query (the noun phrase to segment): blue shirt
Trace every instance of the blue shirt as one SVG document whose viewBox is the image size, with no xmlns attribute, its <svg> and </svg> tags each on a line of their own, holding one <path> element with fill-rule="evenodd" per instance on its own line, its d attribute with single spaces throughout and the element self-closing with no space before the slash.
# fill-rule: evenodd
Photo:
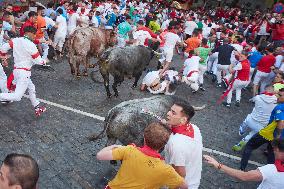
<svg viewBox="0 0 284 189">
<path fill-rule="evenodd" d="M 5 21 L 3 21 L 2 28 L 2 30 L 7 31 L 11 31 L 12 29 L 12 25 L 9 23 Z"/>
<path fill-rule="evenodd" d="M 259 51 L 254 51 L 249 53 L 249 57 L 248 60 L 250 61 L 252 69 L 253 68 L 255 68 L 260 60 L 263 56 Z"/>
<path fill-rule="evenodd" d="M 107 21 L 106 26 L 114 26 L 115 25 L 117 16 L 113 13 L 112 13 L 109 15 L 110 14 L 106 15 L 106 17 Z"/>
<path fill-rule="evenodd" d="M 273 110 L 270 117 L 269 124 L 274 121 L 283 121 L 284 119 L 284 103 L 280 103 L 282 104 L 278 104 Z M 283 139 L 284 137 L 284 131 L 283 129 L 280 135 L 280 138 Z M 277 132 L 275 128 L 274 133 L 274 137 L 278 136 L 277 135 Z"/>
</svg>

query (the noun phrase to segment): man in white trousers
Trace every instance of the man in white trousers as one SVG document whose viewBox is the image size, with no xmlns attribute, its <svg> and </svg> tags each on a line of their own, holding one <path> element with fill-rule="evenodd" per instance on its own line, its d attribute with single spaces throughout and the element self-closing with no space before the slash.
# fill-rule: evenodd
<svg viewBox="0 0 284 189">
<path fill-rule="evenodd" d="M 235 77 L 230 83 L 228 88 L 222 97 L 228 96 L 227 97 L 227 102 L 222 103 L 227 107 L 229 107 L 231 106 L 232 94 L 235 89 L 236 91 L 236 104 L 234 104 L 238 107 L 240 106 L 241 94 L 241 90 L 248 85 L 249 81 L 250 67 L 250 62 L 247 60 L 248 54 L 246 51 L 242 51 L 242 53 L 240 53 L 236 52 L 237 57 L 236 57 L 239 62 L 239 63 L 229 70 L 231 74 L 235 75 Z"/>
<path fill-rule="evenodd" d="M 3 102 L 20 101 L 28 88 L 29 98 L 31 102 L 35 109 L 36 116 L 40 116 L 47 109 L 43 106 L 39 106 L 40 102 L 36 98 L 36 94 L 35 87 L 33 83 L 30 78 L 31 76 L 31 69 L 34 64 L 44 65 L 45 61 L 41 57 L 35 44 L 33 43 L 37 29 L 32 26 L 28 26 L 24 28 L 24 37 L 14 38 L 10 42 L 3 45 L 0 49 L 0 55 L 3 60 L 7 59 L 7 52 L 11 49 L 13 50 L 14 64 L 14 69 L 13 73 L 16 86 L 15 93 L 0 93 L 0 101 Z"/>
<path fill-rule="evenodd" d="M 4 71 L 2 64 L 4 64 L 5 67 L 5 61 L 2 61 L 2 63 L 0 63 L 0 89 L 2 93 L 6 93 L 8 92 L 7 85 L 7 76 L 5 72 Z"/>
<path fill-rule="evenodd" d="M 244 135 L 247 130 L 250 130 L 249 134 L 244 137 L 243 138 L 240 142 L 232 147 L 232 150 L 237 151 L 241 151 L 251 137 L 262 129 L 268 124 L 271 113 L 277 104 L 277 98 L 275 95 L 274 89 L 272 85 L 268 86 L 267 85 L 265 92 L 259 95 L 255 96 L 252 100 L 255 104 L 253 111 L 249 114 L 248 114 L 246 118 L 240 126 L 239 130 L 239 134 L 240 136 Z"/>
<path fill-rule="evenodd" d="M 184 63 L 184 67 L 182 81 L 189 85 L 192 90 L 192 93 L 194 93 L 198 91 L 201 78 L 201 75 L 199 69 L 200 65 L 199 64 L 204 60 L 198 56 L 198 53 L 195 53 L 193 50 L 189 52 L 189 57 L 191 58 L 187 58 Z M 203 75 L 202 76 L 203 78 Z"/>
</svg>

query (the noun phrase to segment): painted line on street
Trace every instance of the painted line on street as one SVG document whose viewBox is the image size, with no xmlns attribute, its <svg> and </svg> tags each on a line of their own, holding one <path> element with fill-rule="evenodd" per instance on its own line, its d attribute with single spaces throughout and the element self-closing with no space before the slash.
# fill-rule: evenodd
<svg viewBox="0 0 284 189">
<path fill-rule="evenodd" d="M 73 112 L 79 114 L 96 119 L 100 121 L 104 121 L 105 119 L 106 118 L 97 115 L 86 112 L 79 110 L 66 106 L 56 103 L 42 99 L 38 99 L 42 102 L 49 105 L 62 109 Z M 226 157 L 234 160 L 241 161 L 241 158 L 236 156 L 232 155 L 216 150 L 204 147 L 203 150 L 204 151 L 208 153 L 214 154 Z M 254 161 L 250 161 L 247 163 L 254 165 L 258 166 L 259 167 L 264 165 L 262 164 Z M 28 95 L 24 95 L 24 96 L 28 98 Z"/>
<path fill-rule="evenodd" d="M 86 112 L 79 110 L 66 106 L 56 103 L 42 99 L 40 99 L 38 98 L 39 101 L 52 106 L 62 109 L 73 112 L 79 114 L 89 117 L 102 121 L 106 120 L 104 119 L 106 118 L 96 115 Z M 24 95 L 24 97 L 29 98 L 29 96 L 28 95 Z"/>
</svg>

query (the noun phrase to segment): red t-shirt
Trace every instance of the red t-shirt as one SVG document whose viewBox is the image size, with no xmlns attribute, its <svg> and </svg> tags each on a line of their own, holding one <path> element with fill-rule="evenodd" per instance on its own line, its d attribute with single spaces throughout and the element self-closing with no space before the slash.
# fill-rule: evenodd
<svg viewBox="0 0 284 189">
<path fill-rule="evenodd" d="M 20 31 L 20 36 L 24 36 L 24 28 L 28 26 L 32 26 L 35 27 L 35 24 L 33 23 L 29 20 L 28 20 L 21 26 Z"/>
<path fill-rule="evenodd" d="M 271 67 L 275 64 L 276 60 L 276 58 L 272 55 L 265 55 L 267 56 L 263 56 L 259 62 L 257 66 L 258 66 L 258 70 L 262 72 L 269 73 L 271 72 Z"/>
</svg>

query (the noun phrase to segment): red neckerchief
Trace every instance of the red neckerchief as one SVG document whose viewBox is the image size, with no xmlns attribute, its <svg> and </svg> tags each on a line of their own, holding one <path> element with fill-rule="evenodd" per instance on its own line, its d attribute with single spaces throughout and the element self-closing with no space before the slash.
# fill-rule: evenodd
<svg viewBox="0 0 284 189">
<path fill-rule="evenodd" d="M 284 161 L 282 160 L 275 160 L 274 166 L 275 165 L 278 172 L 284 172 Z"/>
<path fill-rule="evenodd" d="M 192 70 L 194 71 L 190 71 L 187 76 L 187 77 L 191 77 L 193 73 L 199 72 L 196 70 Z"/>
<path fill-rule="evenodd" d="M 66 12 L 70 15 L 71 15 L 76 12 L 74 10 L 70 10 L 70 9 Z"/>
<path fill-rule="evenodd" d="M 155 158 L 160 158 L 158 159 L 164 160 L 164 158 L 156 151 L 152 149 L 146 145 L 145 145 L 142 147 L 137 147 L 134 143 L 130 144 L 135 147 L 141 152 L 147 156 L 149 156 Z"/>
<path fill-rule="evenodd" d="M 177 134 L 176 133 L 184 135 L 189 137 L 194 138 L 194 131 L 193 127 L 191 123 L 188 123 L 184 125 L 180 125 L 176 127 L 172 127 L 172 129 L 171 129 L 173 134 Z"/>
<path fill-rule="evenodd" d="M 282 81 L 278 82 L 274 82 L 273 85 L 276 84 L 284 84 L 284 82 Z"/>
<path fill-rule="evenodd" d="M 265 91 L 265 92 L 260 93 L 268 96 L 274 96 L 276 94 L 268 92 Z"/>
</svg>

